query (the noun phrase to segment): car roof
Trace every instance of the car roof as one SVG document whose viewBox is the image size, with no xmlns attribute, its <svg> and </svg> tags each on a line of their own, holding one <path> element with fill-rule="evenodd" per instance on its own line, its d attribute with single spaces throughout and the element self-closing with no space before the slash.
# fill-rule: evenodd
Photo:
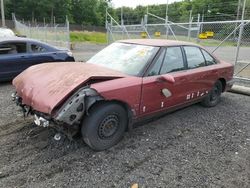
<svg viewBox="0 0 250 188">
<path fill-rule="evenodd" d="M 0 37 L 0 43 L 5 42 L 29 42 L 36 43 L 49 47 L 50 49 L 54 49 L 59 50 L 59 48 L 52 46 L 51 45 L 38 40 L 24 37 Z"/>
<path fill-rule="evenodd" d="M 0 42 L 21 42 L 25 41 L 26 42 L 37 42 L 42 43 L 40 41 L 33 39 L 22 37 L 3 37 L 1 38 L 0 36 Z"/>
<path fill-rule="evenodd" d="M 117 41 L 123 43 L 135 44 L 151 46 L 163 47 L 174 46 L 188 45 L 200 47 L 199 45 L 189 42 L 180 41 L 176 40 L 159 39 L 131 39 L 127 40 L 123 40 Z"/>
</svg>

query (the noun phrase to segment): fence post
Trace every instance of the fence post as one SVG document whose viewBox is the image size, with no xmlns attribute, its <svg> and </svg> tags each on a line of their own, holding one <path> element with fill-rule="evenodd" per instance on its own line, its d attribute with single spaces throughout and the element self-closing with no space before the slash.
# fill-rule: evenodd
<svg viewBox="0 0 250 188">
<path fill-rule="evenodd" d="M 45 32 L 45 38 L 46 44 L 48 42 L 47 31 L 47 25 L 44 26 Z"/>
<path fill-rule="evenodd" d="M 237 64 L 239 57 L 240 47 L 243 33 L 244 27 L 244 22 L 243 19 L 240 25 L 240 29 L 238 39 L 236 52 L 235 65 Z"/>
<path fill-rule="evenodd" d="M 67 39 L 66 44 L 67 42 L 67 47 L 70 51 L 71 48 L 70 39 L 70 27 L 69 23 L 68 16 L 66 16 L 66 27 Z"/>
<path fill-rule="evenodd" d="M 198 18 L 197 25 L 198 26 L 197 33 L 197 40 L 196 40 L 198 44 L 200 41 L 199 36 L 201 27 L 200 18 L 200 14 L 198 14 Z"/>
<path fill-rule="evenodd" d="M 29 22 L 29 34 L 30 36 L 28 37 L 32 38 L 31 29 L 31 24 Z"/>
<path fill-rule="evenodd" d="M 242 14 L 241 23 L 240 30 L 238 38 L 237 48 L 235 61 L 235 65 L 237 64 L 239 57 L 240 47 L 243 33 L 244 29 L 244 17 L 246 5 L 246 0 L 244 0 L 243 8 L 242 10 Z"/>
<path fill-rule="evenodd" d="M 169 29 L 168 20 L 168 16 L 166 16 L 166 27 L 165 25 L 166 29 L 166 37 L 168 40 Z"/>
<path fill-rule="evenodd" d="M 109 30 L 108 26 L 109 28 L 108 24 L 109 26 L 108 19 L 107 9 L 106 7 L 105 18 L 105 22 L 106 34 L 106 38 L 107 44 L 110 44 L 109 39 Z"/>
<path fill-rule="evenodd" d="M 110 34 L 112 34 L 113 24 L 113 19 L 110 20 L 110 25 L 109 26 L 111 27 L 109 28 Z M 111 44 L 111 35 L 109 35 L 110 39 L 109 37 L 109 41 Z"/>
<path fill-rule="evenodd" d="M 193 20 L 192 14 L 192 10 L 190 10 L 189 21 L 188 35 L 188 41 L 190 41 L 191 31 L 191 30 L 192 24 L 191 26 L 192 22 L 192 18 Z"/>
</svg>

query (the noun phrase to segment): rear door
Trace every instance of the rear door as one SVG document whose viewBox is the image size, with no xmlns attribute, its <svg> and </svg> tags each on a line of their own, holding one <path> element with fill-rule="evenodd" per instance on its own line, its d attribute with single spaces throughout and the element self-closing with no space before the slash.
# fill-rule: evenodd
<svg viewBox="0 0 250 188">
<path fill-rule="evenodd" d="M 195 46 L 185 46 L 183 47 L 186 58 L 188 69 L 186 75 L 186 86 L 190 88 L 190 90 L 188 94 L 187 92 L 186 99 L 188 101 L 190 101 L 198 99 L 206 95 L 209 91 L 214 81 L 211 76 L 211 72 L 208 68 L 203 54 L 200 48 Z"/>
<path fill-rule="evenodd" d="M 27 61 L 28 57 L 27 50 L 27 44 L 24 42 L 8 42 L 6 43 L 1 43 L 0 46 L 0 79 L 2 80 L 12 78 L 14 77 L 25 69 L 26 66 L 25 65 Z"/>
</svg>

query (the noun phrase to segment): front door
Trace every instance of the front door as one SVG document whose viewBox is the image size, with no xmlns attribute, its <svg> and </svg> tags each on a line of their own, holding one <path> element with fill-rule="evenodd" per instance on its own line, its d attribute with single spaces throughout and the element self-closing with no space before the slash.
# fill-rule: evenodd
<svg viewBox="0 0 250 188">
<path fill-rule="evenodd" d="M 142 116 L 156 112 L 161 111 L 166 109 L 186 102 L 186 96 L 189 92 L 190 88 L 186 87 L 186 83 L 187 81 L 186 76 L 187 72 L 186 68 L 186 64 L 183 58 L 183 53 L 180 47 L 168 47 L 167 49 L 163 49 L 156 59 L 155 63 L 151 66 L 148 72 L 144 78 L 143 77 L 142 94 L 141 107 L 140 111 Z M 173 78 L 174 82 L 171 81 L 171 78 Z"/>
<path fill-rule="evenodd" d="M 28 58 L 27 49 L 26 43 L 19 42 L 17 43 L 11 42 L 13 43 L 6 43 L 0 44 L 0 78 L 1 80 L 13 78 L 14 77 L 24 70 L 23 67 L 24 67 L 26 63 Z"/>
</svg>

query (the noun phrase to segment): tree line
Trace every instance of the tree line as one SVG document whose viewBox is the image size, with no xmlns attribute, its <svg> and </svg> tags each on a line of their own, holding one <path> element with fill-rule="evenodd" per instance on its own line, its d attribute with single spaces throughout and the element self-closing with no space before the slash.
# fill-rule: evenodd
<svg viewBox="0 0 250 188">
<path fill-rule="evenodd" d="M 110 0 L 51 0 L 4 0 L 6 13 L 6 19 L 12 19 L 11 13 L 15 13 L 17 19 L 22 20 L 33 22 L 40 22 L 53 23 L 55 18 L 56 23 L 65 23 L 66 17 L 67 16 L 70 22 L 73 23 L 87 25 L 103 26 L 105 23 L 105 17 L 106 9 Z"/>
<path fill-rule="evenodd" d="M 6 17 L 11 20 L 11 14 L 13 11 L 19 20 L 43 22 L 44 20 L 48 23 L 53 23 L 55 17 L 57 23 L 64 23 L 67 14 L 70 23 L 87 25 L 104 26 L 105 22 L 106 7 L 109 13 L 118 21 L 121 22 L 121 12 L 123 12 L 123 19 L 126 24 L 138 24 L 147 12 L 147 11 L 160 17 L 165 18 L 166 16 L 166 5 L 151 5 L 147 7 L 143 6 L 138 6 L 135 8 L 126 7 L 120 8 L 112 8 L 112 0 L 41 0 L 37 1 L 31 0 L 5 0 Z M 241 0 L 241 4 L 239 14 L 237 14 L 238 10 L 238 0 L 182 0 L 184 1 L 171 3 L 168 7 L 168 16 L 170 21 L 177 22 L 186 22 L 189 20 L 190 12 L 195 22 L 198 18 L 198 14 L 200 14 L 200 19 L 204 19 L 204 21 L 225 20 L 234 20 L 238 17 L 240 19 L 243 0 Z M 247 3 L 246 19 L 250 19 L 250 1 L 248 0 Z M 158 23 L 160 20 L 149 15 L 148 22 Z"/>
</svg>

